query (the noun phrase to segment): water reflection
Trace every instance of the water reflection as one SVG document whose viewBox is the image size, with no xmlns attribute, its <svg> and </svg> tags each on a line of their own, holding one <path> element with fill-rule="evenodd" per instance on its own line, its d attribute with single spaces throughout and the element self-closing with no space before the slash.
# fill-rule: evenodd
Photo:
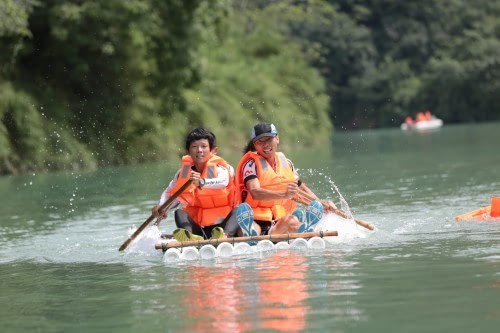
<svg viewBox="0 0 500 333">
<path fill-rule="evenodd" d="M 307 268 L 306 259 L 302 254 L 292 251 L 279 251 L 260 261 L 254 269 L 246 269 L 240 265 L 219 269 L 212 267 L 190 266 L 186 276 L 189 283 L 183 302 L 188 320 L 186 330 L 190 331 L 219 332 L 240 332 L 257 329 L 277 331 L 295 332 L 303 330 L 306 326 L 306 318 L 310 308 L 304 303 L 309 297 L 306 279 Z"/>
<path fill-rule="evenodd" d="M 209 267 L 191 266 L 188 271 L 187 278 L 190 282 L 186 295 L 183 301 L 186 307 L 187 317 L 187 331 L 208 332 L 241 332 L 247 330 L 248 326 L 240 320 L 242 312 L 242 302 L 245 298 L 240 283 L 242 276 L 241 270 L 235 267 L 220 269 L 214 269 L 214 267 Z"/>
<path fill-rule="evenodd" d="M 310 308 L 304 302 L 309 298 L 308 287 L 305 280 L 307 271 L 306 259 L 301 253 L 293 251 L 280 251 L 258 264 L 259 287 L 258 289 L 260 297 L 258 316 L 261 323 L 261 328 L 282 332 L 297 332 L 303 330 L 306 325 L 306 318 Z"/>
</svg>

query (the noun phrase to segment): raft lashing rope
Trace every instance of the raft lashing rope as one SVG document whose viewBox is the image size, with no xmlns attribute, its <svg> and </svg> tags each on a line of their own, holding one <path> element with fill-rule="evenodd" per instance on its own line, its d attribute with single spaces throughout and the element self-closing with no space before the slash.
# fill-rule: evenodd
<svg viewBox="0 0 500 333">
<path fill-rule="evenodd" d="M 167 263 L 172 263 L 182 261 L 207 260 L 218 258 L 226 258 L 238 255 L 248 255 L 258 253 L 284 249 L 305 250 L 317 250 L 325 248 L 325 241 L 322 237 L 329 237 L 338 235 L 337 231 L 319 231 L 315 232 L 296 234 L 280 234 L 260 236 L 238 237 L 231 238 L 213 239 L 200 241 L 157 243 L 154 248 L 161 249 L 164 253 L 163 261 Z"/>
</svg>

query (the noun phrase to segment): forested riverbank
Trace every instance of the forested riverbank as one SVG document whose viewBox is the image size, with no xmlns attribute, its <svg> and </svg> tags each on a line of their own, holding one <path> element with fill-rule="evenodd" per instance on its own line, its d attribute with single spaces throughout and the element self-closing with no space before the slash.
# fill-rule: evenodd
<svg viewBox="0 0 500 333">
<path fill-rule="evenodd" d="M 446 122 L 485 121 L 499 119 L 500 51 L 500 1 L 480 1 L 447 0 L 441 1 L 353 0 L 309 1 L 181 0 L 162 1 L 144 0 L 76 0 L 64 1 L 6 0 L 0 3 L 0 173 L 7 174 L 36 170 L 92 168 L 96 166 L 178 158 L 182 139 L 188 129 L 201 125 L 213 129 L 224 149 L 239 150 L 246 143 L 252 123 L 262 120 L 276 122 L 287 145 L 327 143 L 334 127 L 347 129 L 397 126 L 406 115 L 429 108 Z"/>
</svg>

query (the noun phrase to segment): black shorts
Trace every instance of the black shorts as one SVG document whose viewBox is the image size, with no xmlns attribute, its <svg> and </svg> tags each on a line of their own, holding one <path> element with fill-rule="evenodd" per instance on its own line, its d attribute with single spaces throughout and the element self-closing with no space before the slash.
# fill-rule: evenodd
<svg viewBox="0 0 500 333">
<path fill-rule="evenodd" d="M 239 227 L 236 218 L 235 208 L 229 216 L 221 223 L 209 226 L 203 227 L 199 225 L 189 216 L 185 210 L 181 209 L 177 209 L 175 212 L 175 221 L 177 228 L 183 228 L 197 235 L 203 236 L 206 239 L 210 239 L 212 230 L 216 227 L 220 227 L 223 228 L 228 237 L 236 237 Z"/>
<path fill-rule="evenodd" d="M 274 224 L 270 221 L 265 221 L 255 220 L 254 222 L 260 226 L 261 230 L 260 236 L 261 235 L 268 235 L 269 233 L 269 231 L 273 225 Z"/>
</svg>

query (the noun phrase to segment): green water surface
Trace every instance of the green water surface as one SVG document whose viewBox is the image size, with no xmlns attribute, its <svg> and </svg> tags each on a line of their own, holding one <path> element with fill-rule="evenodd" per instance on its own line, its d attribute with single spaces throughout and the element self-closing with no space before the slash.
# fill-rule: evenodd
<svg viewBox="0 0 500 333">
<path fill-rule="evenodd" d="M 4 177 L 0 179 L 0 318 L 3 332 L 114 332 L 193 331 L 235 332 L 244 331 L 389 332 L 497 332 L 500 325 L 500 221 L 453 221 L 456 216 L 488 204 L 492 194 L 500 195 L 500 123 L 446 126 L 439 130 L 425 133 L 404 132 L 398 129 L 335 133 L 331 144 L 287 153 L 299 170 L 302 178 L 319 196 L 339 202 L 339 195 L 333 191 L 332 180 L 357 216 L 376 225 L 377 230 L 362 238 L 354 237 L 320 251 L 275 251 L 252 256 L 171 264 L 163 263 L 161 252 L 152 249 L 153 242 L 123 253 L 116 251 L 133 225 L 138 226 L 146 219 L 177 166 L 165 163 L 111 168 L 90 172 L 65 172 Z M 161 226 L 162 232 L 171 232 L 175 227 L 170 216 Z M 227 156 L 234 165 L 238 156 Z"/>
</svg>

